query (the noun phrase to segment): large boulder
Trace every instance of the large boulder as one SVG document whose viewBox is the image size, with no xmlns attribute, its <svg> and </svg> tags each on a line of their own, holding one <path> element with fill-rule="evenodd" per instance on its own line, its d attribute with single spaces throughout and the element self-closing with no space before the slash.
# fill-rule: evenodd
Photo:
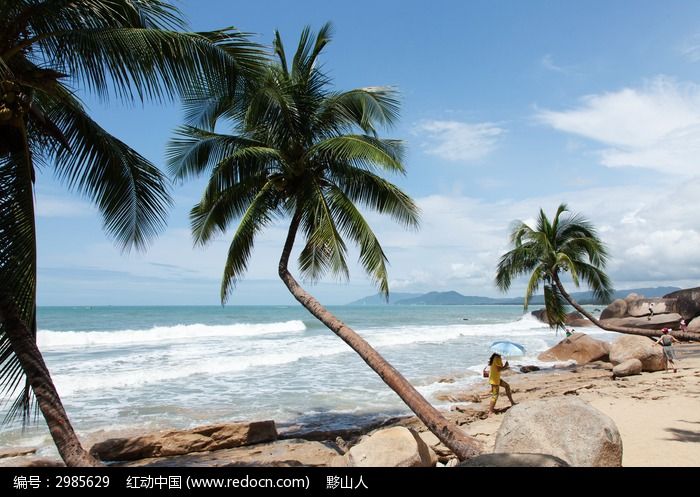
<svg viewBox="0 0 700 497">
<path fill-rule="evenodd" d="M 699 317 L 692 320 L 688 323 L 688 331 L 699 332 L 700 332 L 700 317 Z"/>
<path fill-rule="evenodd" d="M 629 293 L 623 300 L 629 305 L 635 301 L 643 297 L 635 293 Z"/>
<path fill-rule="evenodd" d="M 660 371 L 665 369 L 663 352 L 661 347 L 654 345 L 654 341 L 644 336 L 628 335 L 620 337 L 611 344 L 609 357 L 611 362 L 615 365 L 621 364 L 630 359 L 638 359 L 642 365 L 642 370 L 647 372 Z"/>
<path fill-rule="evenodd" d="M 642 298 L 629 303 L 628 302 L 626 313 L 628 316 L 637 317 L 645 317 L 649 315 L 650 305 L 653 310 L 654 315 L 675 312 L 674 308 L 675 304 L 675 299 L 648 298 L 650 299 Z"/>
<path fill-rule="evenodd" d="M 344 457 L 349 467 L 430 467 L 435 466 L 438 457 L 434 453 L 414 430 L 398 426 L 377 431 L 365 437 L 348 451 Z"/>
<path fill-rule="evenodd" d="M 642 364 L 640 360 L 635 358 L 631 358 L 613 367 L 612 373 L 614 377 L 624 377 L 628 376 L 637 375 L 642 372 Z"/>
<path fill-rule="evenodd" d="M 621 466 L 622 458 L 622 441 L 615 423 L 607 416 L 580 399 L 567 397 L 541 400 L 519 404 L 508 410 L 497 433 L 494 453 L 524 453 L 547 454 L 561 459 L 571 466 L 584 467 Z"/>
<path fill-rule="evenodd" d="M 622 299 L 615 300 L 604 309 L 600 316 L 600 319 L 618 318 L 626 316 L 627 306 L 627 302 Z"/>
<path fill-rule="evenodd" d="M 664 299 L 673 299 L 675 302 L 673 310 L 688 321 L 700 315 L 700 287 L 685 289 L 670 293 L 664 296 Z"/>
<path fill-rule="evenodd" d="M 482 454 L 464 461 L 457 465 L 461 467 L 567 467 L 570 465 L 565 461 L 555 456 L 544 454 L 503 453 L 493 453 L 491 454 Z"/>
<path fill-rule="evenodd" d="M 110 439 L 97 443 L 90 448 L 90 453 L 101 460 L 116 461 L 124 461 L 137 459 L 180 455 L 192 452 L 211 451 L 277 440 L 277 433 L 274 420 L 256 422 L 213 425 L 205 426 L 189 430 L 175 430 L 156 433 L 135 437 Z"/>
<path fill-rule="evenodd" d="M 613 326 L 617 326 L 637 328 L 651 330 L 659 330 L 664 327 L 675 329 L 678 329 L 681 316 L 675 313 L 667 313 L 663 314 L 656 314 L 650 319 L 647 317 L 634 317 L 612 318 L 603 320 L 603 325 Z"/>
<path fill-rule="evenodd" d="M 564 361 L 573 359 L 579 364 L 584 364 L 598 360 L 607 360 L 609 349 L 609 345 L 605 342 L 593 338 L 583 333 L 575 333 L 572 335 L 562 340 L 556 345 L 539 355 L 538 359 L 542 361 Z"/>
</svg>

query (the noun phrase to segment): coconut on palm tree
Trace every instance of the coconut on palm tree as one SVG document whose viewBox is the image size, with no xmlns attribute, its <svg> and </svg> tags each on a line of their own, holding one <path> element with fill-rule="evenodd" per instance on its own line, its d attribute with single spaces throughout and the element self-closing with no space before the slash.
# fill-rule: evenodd
<svg viewBox="0 0 700 497">
<path fill-rule="evenodd" d="M 34 206 L 34 187 L 37 165 L 49 169 L 72 190 L 95 202 L 102 215 L 105 229 L 122 249 L 142 248 L 163 228 L 170 203 L 167 180 L 153 164 L 99 126 L 89 115 L 73 91 L 76 85 L 104 99 L 114 94 L 123 101 L 171 99 L 202 79 L 215 86 L 228 87 L 237 85 L 242 72 L 253 69 L 260 51 L 233 29 L 209 33 L 186 33 L 179 11 L 166 2 L 157 0 L 3 0 L 0 6 L 0 386 L 4 395 L 19 394 L 9 410 L 10 418 L 21 415 L 27 421 L 35 396 L 60 454 L 67 465 L 91 465 L 97 462 L 80 447 L 36 343 L 36 232 Z"/>
<path fill-rule="evenodd" d="M 357 205 L 388 215 L 410 229 L 418 225 L 418 208 L 406 194 L 382 176 L 383 172 L 404 174 L 401 141 L 379 138 L 377 128 L 395 122 L 398 108 L 395 92 L 388 87 L 366 87 L 343 92 L 331 91 L 328 77 L 318 69 L 318 56 L 331 38 L 331 27 L 327 24 L 313 37 L 308 28 L 304 30 L 292 60 L 288 61 L 278 32 L 272 45 L 277 58 L 249 86 L 239 105 L 231 105 L 231 99 L 213 98 L 205 93 L 188 101 L 190 125 L 181 127 L 169 148 L 170 162 L 175 177 L 181 179 L 206 173 L 210 175 L 203 197 L 191 212 L 192 231 L 197 244 L 206 244 L 237 220 L 238 224 L 229 247 L 221 288 L 221 298 L 224 303 L 248 266 L 256 238 L 263 229 L 282 219 L 290 220 L 277 272 L 291 293 L 306 309 L 355 350 L 362 358 L 404 401 L 437 436 L 462 459 L 477 453 L 475 443 L 425 400 L 410 383 L 358 334 L 332 314 L 299 284 L 288 268 L 293 247 L 299 237 L 303 240 L 298 262 L 302 276 L 314 282 L 328 274 L 348 278 L 346 239 L 359 247 L 359 262 L 384 295 L 388 295 L 387 257 L 379 241 Z M 220 118 L 228 119 L 234 129 L 228 134 L 214 131 Z"/>
<path fill-rule="evenodd" d="M 513 280 L 520 276 L 529 276 L 523 304 L 526 309 L 530 300 L 541 284 L 543 285 L 546 318 L 552 327 L 565 327 L 565 307 L 568 303 L 598 327 L 609 331 L 653 337 L 658 336 L 658 331 L 611 325 L 601 322 L 575 301 L 561 282 L 561 275 L 567 272 L 577 288 L 583 280 L 592 291 L 594 298 L 601 302 L 609 302 L 613 293 L 612 285 L 604 270 L 608 259 L 608 252 L 592 224 L 581 215 L 569 213 L 567 205 L 561 203 L 551 221 L 541 209 L 534 228 L 521 221 L 515 222 L 510 235 L 510 241 L 513 247 L 500 258 L 497 268 L 496 285 L 503 292 L 508 291 Z M 674 335 L 681 338 L 697 338 L 697 333 L 677 331 Z"/>
</svg>

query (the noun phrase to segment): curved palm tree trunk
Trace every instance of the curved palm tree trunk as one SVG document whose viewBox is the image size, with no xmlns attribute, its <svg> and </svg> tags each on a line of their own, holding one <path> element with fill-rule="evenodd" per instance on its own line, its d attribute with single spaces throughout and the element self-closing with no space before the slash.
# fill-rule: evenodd
<svg viewBox="0 0 700 497">
<path fill-rule="evenodd" d="M 278 267 L 279 276 L 292 294 L 305 308 L 345 342 L 359 355 L 406 404 L 426 426 L 435 435 L 463 461 L 480 453 L 478 442 L 465 434 L 454 424 L 450 422 L 417 391 L 408 381 L 359 335 L 326 309 L 311 295 L 302 288 L 288 270 L 288 262 L 300 221 L 300 217 L 297 213 L 293 218 Z"/>
<path fill-rule="evenodd" d="M 52 437 L 61 457 L 67 466 L 100 466 L 99 462 L 83 449 L 74 431 L 50 376 L 48 369 L 37 346 L 33 335 L 27 326 L 21 321 L 15 307 L 6 299 L 0 303 L 0 321 L 4 324 L 5 332 L 18 359 L 37 400 Z"/>
<path fill-rule="evenodd" d="M 640 328 L 626 327 L 605 324 L 593 316 L 575 301 L 566 291 L 557 274 L 553 274 L 553 279 L 557 287 L 563 296 L 574 308 L 588 319 L 594 324 L 600 328 L 608 331 L 652 337 L 658 337 L 661 332 L 654 330 L 649 330 Z M 686 332 L 678 330 L 674 330 L 669 333 L 678 339 L 693 340 L 700 340 L 700 333 Z"/>
</svg>

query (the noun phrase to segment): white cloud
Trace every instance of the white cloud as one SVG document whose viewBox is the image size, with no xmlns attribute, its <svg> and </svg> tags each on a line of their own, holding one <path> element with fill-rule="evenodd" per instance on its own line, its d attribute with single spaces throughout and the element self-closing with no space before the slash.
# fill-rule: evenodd
<svg viewBox="0 0 700 497">
<path fill-rule="evenodd" d="M 700 197 L 700 177 L 669 184 L 658 184 L 596 188 L 548 194 L 516 201 L 488 202 L 469 197 L 435 195 L 417 199 L 423 213 L 422 229 L 416 233 L 407 233 L 383 220 L 372 218 L 372 224 L 384 245 L 391 264 L 392 289 L 409 291 L 454 290 L 473 295 L 498 295 L 493 280 L 499 257 L 508 249 L 508 234 L 513 221 L 519 219 L 533 225 L 540 207 L 551 217 L 560 203 L 565 200 L 571 209 L 590 219 L 609 248 L 611 257 L 608 271 L 617 289 L 662 285 L 697 286 L 700 275 L 700 253 L 696 248 L 700 242 L 700 219 L 689 203 Z M 525 280 L 514 283 L 511 295 L 521 295 L 525 285 Z M 670 198 L 666 191 L 674 191 L 674 199 Z"/>
<path fill-rule="evenodd" d="M 386 217 L 372 212 L 366 217 L 382 244 L 389 259 L 390 287 L 392 291 L 455 290 L 468 295 L 499 296 L 493 281 L 498 259 L 508 248 L 508 234 L 513 221 L 519 219 L 533 224 L 541 207 L 551 217 L 560 203 L 565 200 L 572 210 L 585 216 L 597 227 L 611 254 L 608 272 L 617 288 L 663 285 L 697 286 L 700 279 L 700 219 L 697 215 L 696 199 L 700 198 L 700 176 L 673 182 L 558 191 L 518 200 L 486 201 L 462 195 L 432 195 L 415 199 L 422 210 L 422 230 L 407 231 Z M 42 266 L 64 268 L 87 266 L 103 270 L 126 271 L 143 279 L 130 283 L 121 280 L 114 288 L 93 281 L 90 290 L 97 295 L 118 292 L 125 297 L 144 291 L 143 278 L 150 279 L 172 292 L 180 292 L 182 302 L 191 294 L 200 303 L 217 303 L 219 285 L 231 233 L 204 248 L 192 248 L 191 235 L 186 228 L 167 229 L 146 254 L 122 255 L 108 242 L 86 245 L 77 242 L 58 251 L 52 249 L 41 256 Z M 258 241 L 245 279 L 247 283 L 263 280 L 269 281 L 270 294 L 250 293 L 245 283 L 233 297 L 231 303 L 280 303 L 286 292 L 275 273 L 286 231 L 286 224 L 272 226 Z M 310 288 L 325 302 L 344 303 L 374 293 L 357 262 L 357 251 L 353 246 L 348 258 L 351 274 L 351 286 L 327 283 L 325 287 Z M 522 295 L 526 281 L 514 282 L 511 295 Z M 158 302 L 174 301 L 170 294 L 157 295 L 160 290 L 154 289 Z M 43 287 L 62 288 L 58 283 Z M 293 262 L 293 273 L 299 274 Z"/>
<path fill-rule="evenodd" d="M 700 85 L 693 83 L 682 83 L 660 75 L 640 88 L 627 88 L 617 91 L 583 97 L 578 108 L 566 111 L 545 110 L 538 113 L 538 119 L 558 130 L 591 139 L 609 147 L 601 150 L 601 163 L 610 167 L 637 166 L 680 175 L 697 175 L 700 152 Z"/>
<path fill-rule="evenodd" d="M 680 46 L 679 50 L 682 55 L 692 62 L 696 62 L 700 61 L 700 34 L 695 34 L 689 38 Z"/>
<path fill-rule="evenodd" d="M 423 146 L 427 153 L 437 156 L 450 161 L 471 162 L 483 158 L 495 149 L 501 135 L 506 131 L 493 123 L 478 123 L 474 124 L 456 121 L 447 121 L 431 120 L 420 123 L 416 128 L 416 132 L 422 134 L 425 139 Z"/>
<path fill-rule="evenodd" d="M 46 194 L 37 193 L 36 198 L 36 214 L 38 217 L 53 218 L 71 218 L 93 216 L 95 215 L 95 209 L 88 204 L 80 201 Z"/>
<path fill-rule="evenodd" d="M 540 59 L 540 63 L 542 67 L 550 71 L 554 72 L 563 73 L 567 73 L 568 71 L 555 63 L 553 58 L 551 54 L 546 54 Z"/>
</svg>

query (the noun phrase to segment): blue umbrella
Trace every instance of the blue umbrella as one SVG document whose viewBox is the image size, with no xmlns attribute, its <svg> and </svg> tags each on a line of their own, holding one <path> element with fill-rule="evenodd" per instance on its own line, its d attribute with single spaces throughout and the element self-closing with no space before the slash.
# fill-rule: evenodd
<svg viewBox="0 0 700 497">
<path fill-rule="evenodd" d="M 514 342 L 504 340 L 502 341 L 496 341 L 491 344 L 490 349 L 493 352 L 503 356 L 521 356 L 525 354 L 525 347 L 521 345 Z"/>
</svg>

